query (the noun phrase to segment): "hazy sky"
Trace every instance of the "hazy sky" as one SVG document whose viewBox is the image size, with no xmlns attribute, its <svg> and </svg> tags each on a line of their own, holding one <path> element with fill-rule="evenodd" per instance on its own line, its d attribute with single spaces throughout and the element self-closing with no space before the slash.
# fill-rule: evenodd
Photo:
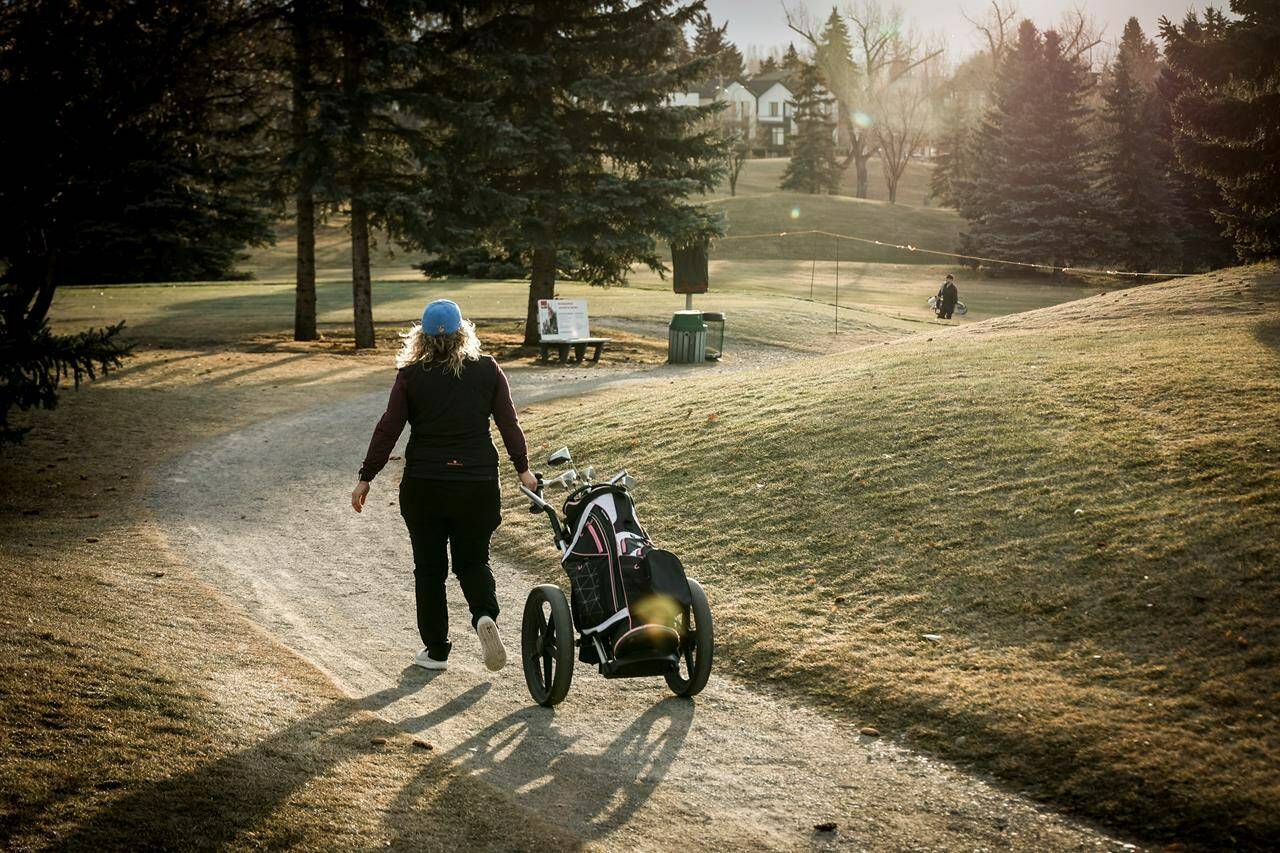
<svg viewBox="0 0 1280 853">
<path fill-rule="evenodd" d="M 1080 4 L 1101 24 L 1106 24 L 1106 37 L 1110 41 L 1118 37 L 1127 19 L 1136 15 L 1148 36 L 1155 37 L 1157 21 L 1162 14 L 1179 21 L 1189 7 L 1203 8 L 1206 1 L 1176 0 L 1016 0 L 1021 18 L 1030 18 L 1043 29 L 1055 24 L 1064 9 Z M 781 0 L 707 0 L 708 9 L 717 24 L 729 20 L 728 36 L 744 51 L 748 45 L 784 45 L 794 37 L 787 29 Z M 972 28 L 961 15 L 962 8 L 977 18 L 991 0 L 896 0 L 906 19 L 922 31 L 936 31 L 945 35 L 953 58 L 957 58 L 973 50 L 976 43 Z M 832 0 L 788 0 L 788 7 L 806 6 L 814 18 L 825 19 L 833 4 Z M 884 6 L 892 5 L 893 0 L 880 0 Z M 843 7 L 846 0 L 837 0 L 834 5 Z M 1221 0 L 1212 5 L 1225 7 L 1227 3 Z"/>
</svg>

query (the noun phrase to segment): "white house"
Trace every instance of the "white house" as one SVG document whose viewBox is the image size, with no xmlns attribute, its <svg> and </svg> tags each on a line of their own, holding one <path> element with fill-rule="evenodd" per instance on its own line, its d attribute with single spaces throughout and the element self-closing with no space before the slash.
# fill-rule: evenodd
<svg viewBox="0 0 1280 853">
<path fill-rule="evenodd" d="M 711 85 L 689 92 L 673 93 L 669 98 L 669 103 L 681 105 L 705 105 L 717 102 L 723 104 L 727 119 L 734 122 L 746 121 L 750 135 L 769 151 L 775 153 L 783 152 L 797 131 L 795 113 L 794 74 L 788 70 L 779 70 L 730 82 L 722 88 Z"/>
<path fill-rule="evenodd" d="M 793 90 L 787 85 L 791 74 L 785 70 L 755 76 L 745 82 L 746 88 L 756 97 L 756 114 L 759 127 L 759 137 L 766 147 L 772 149 L 783 149 L 795 131 Z"/>
</svg>

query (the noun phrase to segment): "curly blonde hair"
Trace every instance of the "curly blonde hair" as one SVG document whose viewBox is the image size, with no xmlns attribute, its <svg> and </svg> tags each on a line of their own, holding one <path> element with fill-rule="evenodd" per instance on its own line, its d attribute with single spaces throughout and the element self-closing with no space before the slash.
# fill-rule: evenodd
<svg viewBox="0 0 1280 853">
<path fill-rule="evenodd" d="M 464 319 L 456 332 L 442 335 L 426 335 L 418 322 L 407 331 L 399 334 L 404 343 L 396 359 L 397 369 L 421 363 L 426 364 L 442 363 L 456 377 L 460 377 L 465 361 L 477 361 L 480 356 L 480 345 L 473 322 Z"/>
</svg>

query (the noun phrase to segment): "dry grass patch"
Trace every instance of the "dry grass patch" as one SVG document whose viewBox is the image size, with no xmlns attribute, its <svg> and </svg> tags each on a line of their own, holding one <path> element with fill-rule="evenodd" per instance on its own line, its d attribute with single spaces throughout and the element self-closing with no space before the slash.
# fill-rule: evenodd
<svg viewBox="0 0 1280 853">
<path fill-rule="evenodd" d="M 374 696 L 348 699 L 320 673 L 261 632 L 169 555 L 144 503 L 149 469 L 204 438 L 288 411 L 384 386 L 389 374 L 387 351 L 355 356 L 326 351 L 332 344 L 294 344 L 277 335 L 238 349 L 144 349 L 112 377 L 65 395 L 57 411 L 32 415 L 37 427 L 21 450 L 0 458 L 0 753 L 0 845 L 8 849 L 122 849 L 208 847 L 317 849 L 391 847 L 438 849 L 573 847 L 576 840 L 521 811 L 507 796 L 454 770 L 373 712 L 424 685 L 426 679 L 408 670 L 398 684 Z"/>
<path fill-rule="evenodd" d="M 1154 838 L 1261 847 L 1280 835 L 1280 727 L 1274 697 L 1280 694 L 1280 548 L 1279 333 L 1280 272 L 1271 265 L 1136 289 L 898 341 L 765 372 L 533 407 L 521 420 L 536 440 L 570 444 L 582 464 L 637 473 L 640 511 L 651 531 L 706 583 L 717 618 L 720 660 L 748 678 L 782 685 L 856 719 L 997 774 L 1040 797 Z M 547 554 L 546 534 L 536 518 L 513 511 L 503 536 L 520 553 Z"/>
</svg>

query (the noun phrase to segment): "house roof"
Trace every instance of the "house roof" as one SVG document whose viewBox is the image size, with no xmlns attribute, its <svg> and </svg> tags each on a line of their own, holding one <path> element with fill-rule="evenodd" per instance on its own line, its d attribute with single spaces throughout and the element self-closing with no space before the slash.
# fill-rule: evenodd
<svg viewBox="0 0 1280 853">
<path fill-rule="evenodd" d="M 762 95 L 776 84 L 781 84 L 791 92 L 793 88 L 793 72 L 788 69 L 781 69 L 776 71 L 760 74 L 743 81 L 743 85 L 758 97 Z"/>
</svg>

